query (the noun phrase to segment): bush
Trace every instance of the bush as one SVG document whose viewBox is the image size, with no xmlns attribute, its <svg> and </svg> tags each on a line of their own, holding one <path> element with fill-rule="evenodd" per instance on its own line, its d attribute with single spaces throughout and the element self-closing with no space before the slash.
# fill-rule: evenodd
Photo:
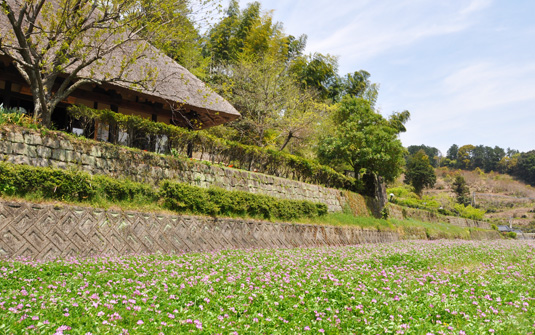
<svg viewBox="0 0 535 335">
<path fill-rule="evenodd" d="M 206 189 L 190 185 L 166 181 L 162 182 L 159 192 L 146 184 L 138 183 L 125 179 L 117 179 L 107 176 L 92 176 L 84 172 L 73 170 L 66 170 L 0 163 L 0 194 L 9 195 L 26 196 L 31 194 L 43 198 L 79 202 L 88 202 L 103 198 L 109 202 L 130 201 L 141 199 L 151 202 L 163 201 L 164 207 L 179 212 L 188 212 L 198 214 L 233 216 L 248 216 L 268 219 L 291 220 L 303 217 L 313 218 L 327 214 L 328 209 L 325 204 L 306 201 L 280 199 L 264 195 L 260 195 L 237 191 L 229 191 L 214 188 Z"/>
<path fill-rule="evenodd" d="M 15 165 L 8 163 L 0 163 L 0 194 L 24 196 L 33 194 L 46 199 L 52 199 L 66 201 L 86 202 L 94 200 L 98 197 L 102 197 L 111 202 L 127 200 L 132 200 L 138 197 L 152 198 L 156 200 L 157 193 L 150 186 L 124 179 L 117 179 L 106 176 L 92 176 L 86 173 L 75 170 L 67 170 L 19 165 Z"/>
<path fill-rule="evenodd" d="M 106 200 L 115 201 L 131 201 L 137 198 L 157 199 L 158 192 L 149 185 L 135 182 L 127 179 L 118 179 L 102 175 L 93 176 L 93 182 L 95 186 L 97 194 L 104 196 Z"/>
<path fill-rule="evenodd" d="M 508 232 L 504 235 L 508 238 L 512 239 L 516 239 L 517 237 L 517 233 L 515 232 Z"/>
<path fill-rule="evenodd" d="M 458 212 L 461 217 L 476 220 L 482 220 L 485 213 L 485 211 L 472 207 L 471 205 L 465 206 L 461 204 L 455 204 L 454 209 Z"/>
<path fill-rule="evenodd" d="M 0 125 L 10 124 L 15 125 L 22 126 L 28 128 L 37 129 L 41 126 L 31 118 L 32 117 L 27 116 L 25 111 L 21 109 L 13 108 L 4 108 L 3 105 L 0 105 Z"/>
<path fill-rule="evenodd" d="M 201 214 L 235 216 L 245 216 L 258 217 L 266 219 L 290 220 L 304 217 L 315 217 L 327 214 L 327 205 L 320 203 L 313 203 L 308 201 L 286 200 L 264 195 L 252 194 L 247 192 L 235 191 L 229 191 L 215 188 L 205 189 L 185 184 L 172 182 L 168 181 L 164 181 L 161 185 L 159 195 L 163 200 L 164 206 L 171 210 L 179 212 L 188 212 Z"/>
<path fill-rule="evenodd" d="M 410 190 L 408 186 L 400 186 L 398 187 L 388 188 L 386 192 L 388 193 L 386 194 L 393 194 L 397 198 L 410 198 L 417 199 L 418 197 L 417 195 Z"/>
<path fill-rule="evenodd" d="M 66 171 L 57 169 L 32 167 L 23 165 L 14 165 L 6 163 L 0 163 L 0 190 L 3 194 L 23 196 L 30 193 L 38 194 L 45 198 L 69 201 L 83 201 L 91 199 L 95 196 L 95 189 L 91 184 L 89 175 L 78 171 L 70 170 Z"/>
</svg>

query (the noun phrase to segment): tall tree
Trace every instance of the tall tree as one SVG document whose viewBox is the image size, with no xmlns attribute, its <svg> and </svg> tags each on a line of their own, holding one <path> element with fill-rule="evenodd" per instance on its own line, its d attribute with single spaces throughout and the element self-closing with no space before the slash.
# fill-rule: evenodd
<svg viewBox="0 0 535 335">
<path fill-rule="evenodd" d="M 405 174 L 404 183 L 409 184 L 413 187 L 416 193 L 421 196 L 423 189 L 427 187 L 433 187 L 436 182 L 436 176 L 433 168 L 429 161 L 429 158 L 423 150 L 420 150 L 415 153 L 409 157 L 406 168 Z"/>
<path fill-rule="evenodd" d="M 473 145 L 462 145 L 464 146 L 460 147 L 457 153 L 457 163 L 460 168 L 465 169 L 470 169 L 471 166 L 473 162 L 473 154 L 475 148 L 477 148 Z"/>
<path fill-rule="evenodd" d="M 225 65 L 223 73 L 231 73 L 231 75 L 221 77 L 216 83 L 224 95 L 241 113 L 242 117 L 228 125 L 236 130 L 239 137 L 235 139 L 243 143 L 261 146 L 270 146 L 282 150 L 286 148 L 291 141 L 301 141 L 313 132 L 317 122 L 322 118 L 327 107 L 316 102 L 316 92 L 302 89 L 280 58 L 265 57 L 260 59 L 242 57 L 237 63 Z"/>
<path fill-rule="evenodd" d="M 440 150 L 434 147 L 427 146 L 423 144 L 421 145 L 412 145 L 408 147 L 407 148 L 409 155 L 408 157 L 407 155 L 407 162 L 410 157 L 418 152 L 418 151 L 423 150 L 428 157 L 429 159 L 429 163 L 435 168 L 439 166 L 439 162 L 441 157 L 442 157 Z"/>
<path fill-rule="evenodd" d="M 206 69 L 208 68 L 210 59 L 202 54 L 202 48 L 201 37 L 199 31 L 205 23 L 211 20 L 213 15 L 218 14 L 217 5 L 217 0 L 137 0 L 140 11 L 143 15 L 139 15 L 140 25 L 144 28 L 138 32 L 142 37 L 146 39 L 153 45 L 165 53 L 198 77 L 202 78 L 206 76 Z M 128 19 L 128 14 L 122 17 Z M 156 22 L 160 24 L 153 24 Z"/>
<path fill-rule="evenodd" d="M 284 34 L 282 24 L 273 21 L 272 12 L 263 13 L 259 2 L 249 3 L 242 11 L 237 0 L 231 0 L 225 17 L 210 30 L 204 49 L 205 55 L 211 58 L 213 71 L 219 67 L 229 64 L 234 64 L 244 57 L 260 59 L 267 56 L 274 57 L 280 57 L 281 62 L 288 62 L 300 56 L 306 44 L 306 34 L 297 38 L 293 36 Z"/>
<path fill-rule="evenodd" d="M 523 181 L 535 187 L 535 150 L 533 150 L 528 152 L 519 154 L 518 160 L 516 168 L 514 172 L 514 175 Z"/>
<path fill-rule="evenodd" d="M 327 99 L 332 94 L 331 90 L 333 85 L 337 79 L 338 62 L 336 57 L 329 55 L 324 55 L 320 53 L 315 53 L 313 54 L 299 57 L 292 62 L 291 67 L 292 74 L 295 74 L 304 89 L 313 89 L 318 91 L 322 99 Z"/>
<path fill-rule="evenodd" d="M 446 155 L 446 159 L 447 158 L 451 160 L 456 160 L 459 148 L 456 144 L 453 144 L 448 150 Z"/>
<path fill-rule="evenodd" d="M 465 206 L 469 205 L 471 203 L 470 196 L 470 192 L 467 184 L 463 176 L 457 174 L 452 184 L 452 189 L 456 196 L 457 203 L 461 204 Z"/>
<path fill-rule="evenodd" d="M 329 96 L 334 102 L 338 102 L 346 95 L 358 98 L 362 98 L 370 102 L 371 106 L 374 107 L 376 103 L 378 96 L 379 85 L 371 82 L 370 78 L 371 74 L 364 70 L 362 70 L 347 74 L 343 77 L 337 77 L 331 86 Z"/>
<path fill-rule="evenodd" d="M 399 130 L 379 114 L 375 112 L 367 100 L 345 96 L 341 102 L 333 117 L 334 126 L 331 134 L 327 134 L 322 137 L 318 146 L 318 156 L 323 163 L 331 165 L 336 162 L 343 162 L 352 168 L 356 176 L 362 175 L 364 173 L 382 177 L 387 183 L 394 180 L 401 174 L 404 163 L 403 157 L 405 150 L 398 138 Z"/>
</svg>

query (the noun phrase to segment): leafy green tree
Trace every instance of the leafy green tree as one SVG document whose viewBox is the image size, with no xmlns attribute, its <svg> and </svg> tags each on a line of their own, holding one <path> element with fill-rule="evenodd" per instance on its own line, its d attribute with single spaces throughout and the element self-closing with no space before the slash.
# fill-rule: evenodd
<svg viewBox="0 0 535 335">
<path fill-rule="evenodd" d="M 373 108 L 376 103 L 378 95 L 379 85 L 370 81 L 370 73 L 364 70 L 361 70 L 346 74 L 344 77 L 337 77 L 332 83 L 329 89 L 329 98 L 334 102 L 338 102 L 346 95 L 358 98 L 362 98 L 370 102 Z"/>
<path fill-rule="evenodd" d="M 484 161 L 483 168 L 486 172 L 494 171 L 498 170 L 498 165 L 502 158 L 503 159 L 506 155 L 505 151 L 504 149 L 497 146 L 493 148 L 489 147 L 485 147 L 485 157 Z"/>
<path fill-rule="evenodd" d="M 415 153 L 409 157 L 406 168 L 405 175 L 404 183 L 409 184 L 413 187 L 416 193 L 421 196 L 423 189 L 429 187 L 433 187 L 436 182 L 436 177 L 435 172 L 433 167 L 429 161 L 429 157 L 425 154 L 424 150 L 420 150 Z"/>
<path fill-rule="evenodd" d="M 473 145 L 465 145 L 461 147 L 460 147 L 457 153 L 457 163 L 459 167 L 459 168 L 468 170 L 472 166 L 474 149 L 477 148 Z"/>
<path fill-rule="evenodd" d="M 429 163 L 435 168 L 439 166 L 439 163 L 442 156 L 440 150 L 434 147 L 427 146 L 423 144 L 421 145 L 412 145 L 408 147 L 407 148 L 409 155 L 408 157 L 407 155 L 407 162 L 408 164 L 408 159 L 422 149 L 428 157 L 429 159 Z"/>
<path fill-rule="evenodd" d="M 470 196 L 470 192 L 468 187 L 466 181 L 463 176 L 457 174 L 452 184 L 452 189 L 453 191 L 456 195 L 456 202 L 465 206 L 469 205 L 471 203 Z"/>
<path fill-rule="evenodd" d="M 448 150 L 446 155 L 446 159 L 447 158 L 451 160 L 456 160 L 459 148 L 456 144 L 453 144 Z"/>
<path fill-rule="evenodd" d="M 332 95 L 332 88 L 337 79 L 338 62 L 336 57 L 329 55 L 324 55 L 320 53 L 315 53 L 310 55 L 297 57 L 292 63 L 290 70 L 296 77 L 299 81 L 304 89 L 313 89 L 318 91 L 322 99 L 326 99 Z"/>
<path fill-rule="evenodd" d="M 504 173 L 508 174 L 513 175 L 515 174 L 518 162 L 519 156 L 520 158 L 520 153 L 517 153 L 511 156 L 507 155 L 501 159 L 499 163 L 497 165 L 497 169 L 500 173 Z"/>
<path fill-rule="evenodd" d="M 205 78 L 210 59 L 202 54 L 201 36 L 198 31 L 204 23 L 210 20 L 217 12 L 215 0 L 137 0 L 139 11 L 142 15 L 138 15 L 134 18 L 140 21 L 136 23 L 144 28 L 138 33 L 153 45 L 175 60 L 199 78 Z M 130 20 L 130 15 L 124 15 L 122 20 Z"/>
<path fill-rule="evenodd" d="M 259 59 L 242 57 L 237 63 L 225 65 L 223 73 L 231 73 L 231 76 L 223 76 L 217 81 L 216 85 L 222 93 L 236 108 L 241 113 L 242 117 L 227 126 L 236 130 L 234 139 L 246 144 L 250 144 L 264 147 L 269 146 L 283 151 L 290 143 L 304 141 L 314 130 L 317 124 L 322 118 L 327 107 L 316 102 L 316 92 L 302 89 L 296 79 L 288 73 L 288 69 L 279 58 L 266 57 Z"/>
<path fill-rule="evenodd" d="M 351 167 L 357 177 L 365 174 L 378 176 L 389 182 L 393 181 L 401 174 L 404 163 L 403 155 L 405 151 L 398 137 L 399 131 L 391 122 L 375 112 L 367 100 L 346 96 L 342 100 L 334 114 L 332 132 L 328 134 L 324 134 L 320 140 L 318 147 L 318 157 L 322 163 L 332 165 L 336 163 L 341 163 Z"/>
<path fill-rule="evenodd" d="M 249 3 L 242 11 L 237 0 L 232 0 L 224 18 L 209 31 L 204 48 L 204 55 L 212 59 L 212 72 L 222 65 L 234 64 L 244 57 L 260 59 L 267 56 L 274 57 L 280 57 L 281 62 L 288 62 L 300 56 L 306 45 L 306 34 L 297 38 L 293 36 L 284 34 L 281 23 L 273 22 L 272 12 L 262 13 L 260 2 Z"/>
</svg>

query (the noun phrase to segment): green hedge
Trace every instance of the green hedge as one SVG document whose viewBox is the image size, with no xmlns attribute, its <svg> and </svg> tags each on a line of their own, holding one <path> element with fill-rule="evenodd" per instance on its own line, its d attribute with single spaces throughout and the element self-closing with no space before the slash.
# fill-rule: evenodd
<svg viewBox="0 0 535 335">
<path fill-rule="evenodd" d="M 290 220 L 305 217 L 316 217 L 328 213 L 326 204 L 280 199 L 263 195 L 259 195 L 237 191 L 228 191 L 221 189 L 208 189 L 167 181 L 162 182 L 159 191 L 148 185 L 131 181 L 126 179 L 117 179 L 102 175 L 94 176 L 75 170 L 67 170 L 0 163 L 0 194 L 23 197 L 31 194 L 42 198 L 76 202 L 91 202 L 97 199 L 104 199 L 109 202 L 130 201 L 141 199 L 153 203 L 162 204 L 164 208 L 179 212 L 185 212 L 211 215 L 253 217 L 269 219 Z"/>
<path fill-rule="evenodd" d="M 169 209 L 180 212 L 189 212 L 206 214 L 210 215 L 241 216 L 248 216 L 269 219 L 291 220 L 303 217 L 315 217 L 327 214 L 327 205 L 320 203 L 314 203 L 307 201 L 288 200 L 275 198 L 270 196 L 254 194 L 240 191 L 228 191 L 221 189 L 204 189 L 184 184 L 165 181 L 161 184 L 160 192 L 160 196 L 164 201 L 164 206 Z"/>
<path fill-rule="evenodd" d="M 53 199 L 67 201 L 84 202 L 93 200 L 100 197 L 112 202 L 127 200 L 132 200 L 138 196 L 153 198 L 157 201 L 157 191 L 153 190 L 150 186 L 123 179 L 117 179 L 106 176 L 92 176 L 86 173 L 75 170 L 66 170 L 50 168 L 36 167 L 24 165 L 15 165 L 8 163 L 0 163 L 0 194 L 11 195 L 24 196 L 28 194 L 34 194 L 42 197 L 46 199 Z"/>
<path fill-rule="evenodd" d="M 107 110 L 96 110 L 83 106 L 70 106 L 68 115 L 79 121 L 84 130 L 85 137 L 91 137 L 92 124 L 96 121 L 109 124 L 111 129 L 111 142 L 117 144 L 119 131 L 128 134 L 127 146 L 154 151 L 158 147 L 161 153 L 169 153 L 174 152 L 180 155 L 186 156 L 188 146 L 208 157 L 214 163 L 223 162 L 236 168 L 263 173 L 295 180 L 358 192 L 360 188 L 354 178 L 349 178 L 327 166 L 322 165 L 314 161 L 279 151 L 247 145 L 219 138 L 202 131 L 193 131 L 159 122 L 155 122 L 138 116 L 125 115 Z"/>
<path fill-rule="evenodd" d="M 31 193 L 37 193 L 46 198 L 70 201 L 83 201 L 87 199 L 91 199 L 95 196 L 96 192 L 95 188 L 91 185 L 89 175 L 76 171 L 65 171 L 56 169 L 32 167 L 23 165 L 13 165 L 6 163 L 0 163 L 0 192 L 10 195 L 23 195 Z"/>
</svg>

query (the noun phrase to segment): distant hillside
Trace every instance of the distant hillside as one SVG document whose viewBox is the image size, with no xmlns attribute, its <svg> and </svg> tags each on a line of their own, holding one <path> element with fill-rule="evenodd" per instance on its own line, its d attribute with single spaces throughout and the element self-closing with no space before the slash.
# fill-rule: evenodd
<svg viewBox="0 0 535 335">
<path fill-rule="evenodd" d="M 469 187 L 472 198 L 475 202 L 475 206 L 486 211 L 485 218 L 495 219 L 497 224 L 501 222 L 505 224 L 512 220 L 513 225 L 522 226 L 528 226 L 531 222 L 535 223 L 535 188 L 513 179 L 511 176 L 494 172 L 486 173 L 477 169 L 475 171 L 455 170 L 451 170 L 447 168 L 438 168 L 435 170 L 437 177 L 437 182 L 433 189 L 424 190 L 424 195 L 436 197 L 440 199 L 445 196 L 454 197 L 451 187 L 455 174 L 461 174 L 465 179 Z"/>
<path fill-rule="evenodd" d="M 437 211 L 447 215 L 452 214 L 459 215 L 459 210 L 456 206 L 455 194 L 451 188 L 456 175 L 461 174 L 466 181 L 470 191 L 471 204 L 478 208 L 461 214 L 466 217 L 487 220 L 497 225 L 510 224 L 525 231 L 535 231 L 535 188 L 531 186 L 513 179 L 510 175 L 493 172 L 485 173 L 479 169 L 472 171 L 453 169 L 442 167 L 435 169 L 437 181 L 433 189 L 425 189 L 421 198 L 411 192 L 411 187 L 403 183 L 404 176 L 400 177 L 387 191 L 395 196 L 393 201 L 403 206 Z"/>
</svg>

